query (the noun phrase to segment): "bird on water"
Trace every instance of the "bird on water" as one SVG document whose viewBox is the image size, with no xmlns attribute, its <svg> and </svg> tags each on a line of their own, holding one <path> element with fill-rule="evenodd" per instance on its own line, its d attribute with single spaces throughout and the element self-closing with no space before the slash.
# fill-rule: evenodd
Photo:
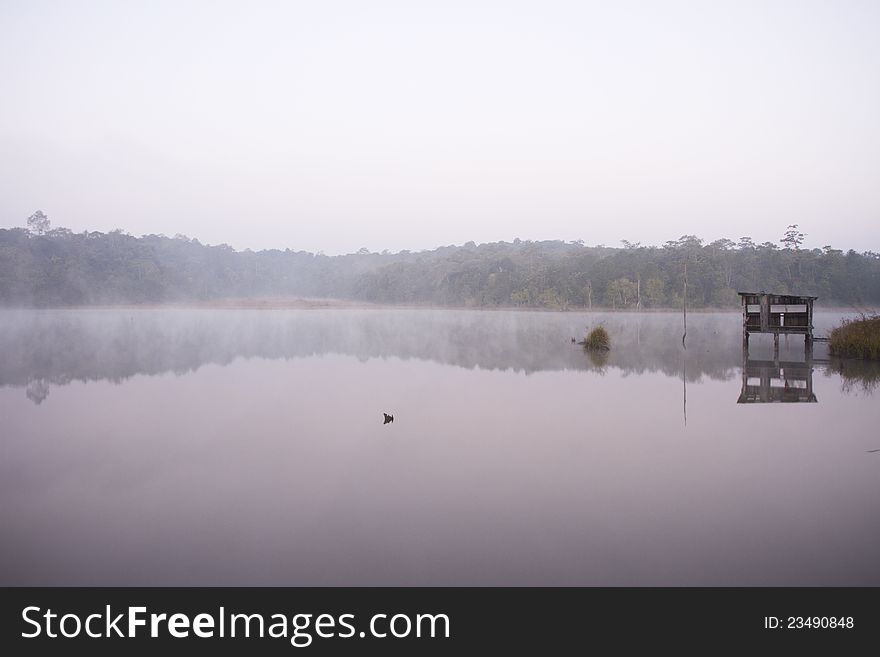
<svg viewBox="0 0 880 657">
<path fill-rule="evenodd" d="M 393 423 L 394 419 L 394 416 L 383 412 L 384 417 L 384 421 L 383 424 Z"/>
</svg>

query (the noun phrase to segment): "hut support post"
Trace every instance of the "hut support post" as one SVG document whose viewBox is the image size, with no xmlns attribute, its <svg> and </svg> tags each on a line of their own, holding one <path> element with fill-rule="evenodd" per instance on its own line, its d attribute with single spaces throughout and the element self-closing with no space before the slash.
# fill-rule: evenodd
<svg viewBox="0 0 880 657">
<path fill-rule="evenodd" d="M 804 344 L 805 348 L 805 357 L 811 359 L 813 351 L 813 300 L 809 298 L 807 305 L 807 312 L 808 316 L 807 323 L 807 329 L 805 335 L 805 340 Z"/>
</svg>

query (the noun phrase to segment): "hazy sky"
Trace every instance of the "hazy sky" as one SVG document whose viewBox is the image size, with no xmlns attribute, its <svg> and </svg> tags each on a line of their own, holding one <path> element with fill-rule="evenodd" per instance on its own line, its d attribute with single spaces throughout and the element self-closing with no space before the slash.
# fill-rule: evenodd
<svg viewBox="0 0 880 657">
<path fill-rule="evenodd" d="M 377 1 L 240 2 L 50 2 L 0 0 L 0 227 L 22 225 L 29 213 L 42 208 L 57 226 L 104 231 L 120 227 L 132 233 L 181 233 L 239 248 L 285 247 L 339 253 L 359 249 L 419 249 L 471 240 L 560 239 L 617 245 L 621 239 L 655 244 L 691 232 L 706 238 L 752 236 L 758 241 L 779 239 L 788 223 L 799 223 L 809 245 L 880 250 L 880 1 L 752 2 Z"/>
</svg>

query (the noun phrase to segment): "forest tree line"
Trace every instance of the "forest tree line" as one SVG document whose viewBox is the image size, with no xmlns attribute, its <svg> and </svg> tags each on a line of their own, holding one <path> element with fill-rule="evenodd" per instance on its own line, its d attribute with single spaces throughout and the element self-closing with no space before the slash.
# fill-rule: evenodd
<svg viewBox="0 0 880 657">
<path fill-rule="evenodd" d="M 288 296 L 335 298 L 378 303 L 467 307 L 521 307 L 559 309 L 602 307 L 621 309 L 681 307 L 686 265 L 688 306 L 696 309 L 738 306 L 737 290 L 818 295 L 822 304 L 863 308 L 880 306 L 880 254 L 870 251 L 802 248 L 803 236 L 795 226 L 789 226 L 779 243 L 756 243 L 748 237 L 707 242 L 690 234 L 654 247 L 623 241 L 622 247 L 586 246 L 581 242 L 519 240 L 445 247 L 420 252 L 376 253 L 364 249 L 352 254 L 334 256 L 289 250 L 238 251 L 227 245 L 207 245 L 186 236 L 145 235 L 137 238 L 119 230 L 104 233 L 52 228 L 45 214 L 37 213 L 28 220 L 28 228 L 0 229 L 0 306 L 55 306 L 183 302 L 245 297 Z"/>
</svg>

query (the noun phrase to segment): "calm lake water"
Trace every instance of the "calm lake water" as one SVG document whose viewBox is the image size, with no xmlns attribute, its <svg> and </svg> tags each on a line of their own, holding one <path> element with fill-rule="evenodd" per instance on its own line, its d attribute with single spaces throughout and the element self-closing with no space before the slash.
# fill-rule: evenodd
<svg viewBox="0 0 880 657">
<path fill-rule="evenodd" d="M 830 362 L 819 343 L 811 366 L 805 364 L 802 339 L 783 340 L 777 368 L 769 336 L 753 336 L 744 376 L 739 313 L 689 314 L 686 352 L 681 347 L 681 315 L 379 310 L 116 310 L 0 311 L 0 585 L 880 585 L 880 451 L 878 371 L 857 362 Z M 606 357 L 590 354 L 570 341 L 602 321 L 615 346 Z M 752 398 L 815 399 L 792 403 L 739 403 L 745 384 Z M 840 320 L 839 314 L 816 313 L 818 336 Z M 394 413 L 394 424 L 382 425 L 383 412 Z"/>
</svg>

